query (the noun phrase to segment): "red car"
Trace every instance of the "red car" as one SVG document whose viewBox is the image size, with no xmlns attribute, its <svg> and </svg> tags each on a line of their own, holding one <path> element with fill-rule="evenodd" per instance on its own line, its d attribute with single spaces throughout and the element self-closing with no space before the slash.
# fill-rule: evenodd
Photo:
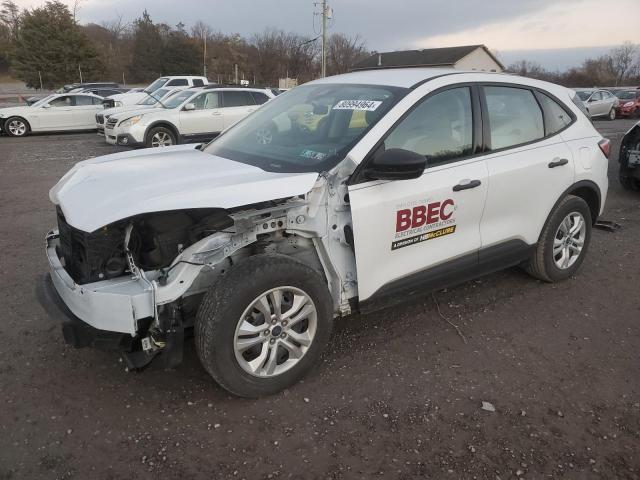
<svg viewBox="0 0 640 480">
<path fill-rule="evenodd" d="M 619 105 L 617 109 L 617 115 L 620 117 L 640 117 L 640 89 L 633 90 L 621 90 L 614 93 L 619 98 Z"/>
</svg>

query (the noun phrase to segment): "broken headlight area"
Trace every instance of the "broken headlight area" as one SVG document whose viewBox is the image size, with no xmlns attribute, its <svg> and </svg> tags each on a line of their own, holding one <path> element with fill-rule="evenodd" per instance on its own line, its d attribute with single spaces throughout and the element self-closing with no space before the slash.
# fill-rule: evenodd
<svg viewBox="0 0 640 480">
<path fill-rule="evenodd" d="M 57 253 L 66 270 L 77 284 L 86 284 L 121 276 L 129 271 L 126 249 L 131 253 L 136 266 L 144 270 L 156 270 L 168 267 L 178 254 L 187 247 L 208 236 L 233 226 L 233 221 L 223 209 L 192 209 L 186 210 L 148 213 L 115 222 L 90 233 L 79 230 L 68 224 L 59 206 L 57 212 L 60 243 Z M 131 225 L 131 232 L 128 245 L 125 245 L 127 230 Z"/>
<path fill-rule="evenodd" d="M 624 168 L 636 169 L 640 167 L 640 123 L 639 123 L 625 134 L 622 140 L 619 157 L 619 161 Z"/>
</svg>

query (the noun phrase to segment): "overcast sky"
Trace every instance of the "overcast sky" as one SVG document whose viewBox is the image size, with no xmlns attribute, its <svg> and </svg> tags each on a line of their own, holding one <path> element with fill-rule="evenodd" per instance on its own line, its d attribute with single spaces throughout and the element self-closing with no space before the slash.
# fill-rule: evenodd
<svg viewBox="0 0 640 480">
<path fill-rule="evenodd" d="M 392 2 L 377 0 L 334 0 L 329 2 L 334 12 L 329 31 L 361 35 L 369 49 L 380 51 L 474 44 L 486 44 L 491 50 L 497 50 L 505 63 L 521 58 L 537 61 L 552 69 L 579 65 L 585 57 L 602 53 L 612 46 L 627 41 L 640 42 L 640 0 L 501 0 L 396 0 Z M 319 17 L 312 15 L 315 8 L 312 0 L 80 0 L 79 21 L 97 23 L 123 15 L 125 20 L 134 20 L 146 8 L 154 21 L 160 21 L 175 25 L 181 21 L 188 26 L 202 19 L 216 30 L 248 36 L 269 26 L 314 37 L 319 31 Z M 39 0 L 16 0 L 23 7 L 36 6 L 44 2 Z M 73 0 L 66 0 L 66 4 L 73 5 Z"/>
</svg>

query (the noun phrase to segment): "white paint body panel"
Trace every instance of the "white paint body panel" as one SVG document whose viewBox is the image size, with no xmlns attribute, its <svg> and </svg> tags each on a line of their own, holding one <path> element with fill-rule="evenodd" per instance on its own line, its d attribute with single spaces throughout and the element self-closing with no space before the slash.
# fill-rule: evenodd
<svg viewBox="0 0 640 480">
<path fill-rule="evenodd" d="M 207 154 L 195 149 L 195 145 L 181 145 L 160 150 L 149 149 L 132 152 L 125 152 L 80 162 L 51 189 L 50 198 L 53 203 L 60 205 L 68 223 L 76 228 L 89 232 L 118 220 L 142 213 L 194 208 L 229 208 L 304 194 L 309 191 L 318 177 L 317 173 L 270 173 L 255 167 Z"/>
</svg>

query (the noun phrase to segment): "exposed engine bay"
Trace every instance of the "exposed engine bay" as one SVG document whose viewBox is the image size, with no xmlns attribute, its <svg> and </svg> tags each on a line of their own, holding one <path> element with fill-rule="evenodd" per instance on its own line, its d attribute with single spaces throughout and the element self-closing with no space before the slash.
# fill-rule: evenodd
<svg viewBox="0 0 640 480">
<path fill-rule="evenodd" d="M 628 169 L 635 171 L 633 177 L 640 179 L 640 122 L 630 130 L 622 139 L 619 160 L 622 167 Z"/>
<path fill-rule="evenodd" d="M 67 223 L 59 206 L 57 212 L 60 241 L 58 256 L 64 260 L 65 267 L 75 282 L 80 285 L 118 277 L 124 274 L 128 269 L 127 250 L 131 253 L 136 265 L 143 270 L 158 270 L 169 266 L 179 253 L 187 247 L 212 234 L 229 228 L 234 224 L 232 219 L 223 209 L 197 209 L 144 214 L 119 221 L 89 233 L 76 229 Z M 128 237 L 128 245 L 124 243 Z"/>
</svg>

